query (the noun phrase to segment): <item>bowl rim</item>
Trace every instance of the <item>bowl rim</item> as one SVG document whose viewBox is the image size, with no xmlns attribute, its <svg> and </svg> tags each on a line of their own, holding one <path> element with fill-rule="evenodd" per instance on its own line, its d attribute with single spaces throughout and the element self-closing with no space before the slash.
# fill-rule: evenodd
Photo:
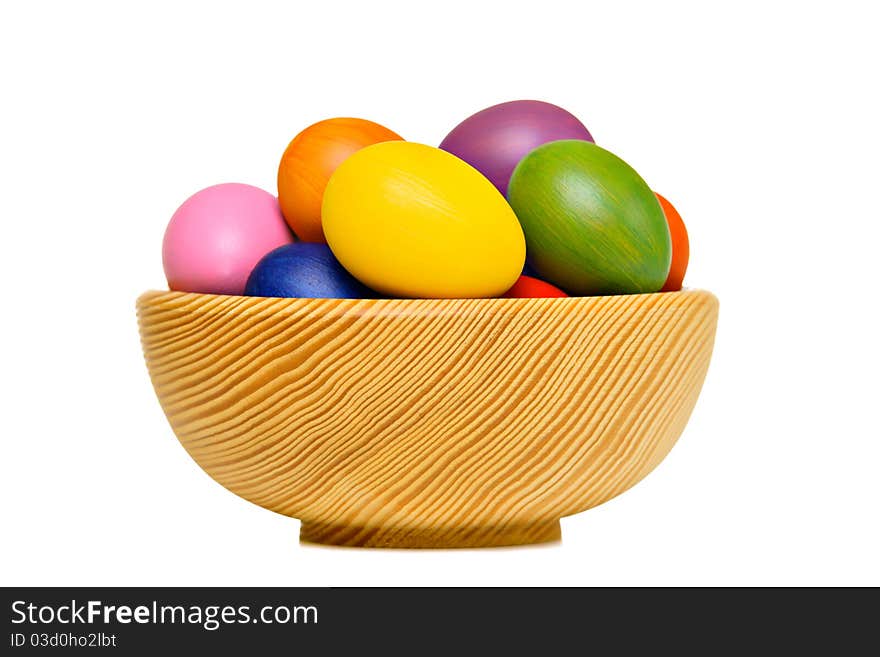
<svg viewBox="0 0 880 657">
<path fill-rule="evenodd" d="M 642 297 L 675 296 L 697 294 L 715 295 L 704 288 L 685 288 L 675 291 L 660 291 L 649 293 L 633 293 L 610 295 L 571 296 L 559 297 L 425 297 L 415 298 L 405 297 L 349 298 L 327 297 L 277 297 L 205 293 L 174 290 L 162 290 L 150 288 L 139 295 L 138 302 L 170 297 L 177 298 L 189 297 L 198 298 L 271 300 L 290 302 L 323 301 L 356 302 L 360 301 L 381 303 L 382 302 L 410 303 L 439 302 L 511 302 L 549 300 L 565 303 L 588 299 L 597 300 Z"/>
<path fill-rule="evenodd" d="M 137 298 L 136 309 L 139 315 L 161 309 L 163 313 L 190 314 L 198 316 L 218 314 L 231 314 L 244 316 L 279 315 L 303 313 L 322 315 L 340 315 L 363 314 L 379 316 L 400 316 L 417 314 L 456 314 L 481 313 L 490 308 L 511 311 L 522 311 L 555 308 L 600 306 L 665 300 L 672 306 L 677 302 L 691 303 L 701 301 L 717 308 L 720 302 L 711 291 L 695 288 L 685 288 L 679 291 L 613 295 L 557 297 L 509 298 L 502 297 L 470 298 L 295 298 L 208 294 L 168 290 L 147 290 Z"/>
</svg>

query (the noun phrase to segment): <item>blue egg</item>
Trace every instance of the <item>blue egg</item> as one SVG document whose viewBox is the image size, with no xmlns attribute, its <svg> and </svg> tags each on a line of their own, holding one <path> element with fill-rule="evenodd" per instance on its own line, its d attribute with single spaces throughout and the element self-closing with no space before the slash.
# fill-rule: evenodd
<svg viewBox="0 0 880 657">
<path fill-rule="evenodd" d="M 376 296 L 374 292 L 362 284 L 343 268 L 326 244 L 295 242 L 277 248 L 265 255 L 252 270 L 245 287 L 245 296 L 307 298 L 370 298 Z"/>
</svg>

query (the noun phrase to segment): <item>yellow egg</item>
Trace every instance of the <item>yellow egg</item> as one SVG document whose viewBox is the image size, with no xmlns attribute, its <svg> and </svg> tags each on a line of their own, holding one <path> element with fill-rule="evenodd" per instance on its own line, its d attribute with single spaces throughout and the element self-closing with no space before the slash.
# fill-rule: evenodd
<svg viewBox="0 0 880 657">
<path fill-rule="evenodd" d="M 501 295 L 514 284 L 522 270 L 525 257 L 525 239 L 519 223 L 508 203 L 488 179 L 461 159 L 437 148 L 410 142 L 397 141 L 374 144 L 355 152 L 338 167 L 327 184 L 322 207 L 322 223 L 327 242 L 344 268 L 373 290 L 392 296 L 432 298 L 488 297 Z"/>
</svg>

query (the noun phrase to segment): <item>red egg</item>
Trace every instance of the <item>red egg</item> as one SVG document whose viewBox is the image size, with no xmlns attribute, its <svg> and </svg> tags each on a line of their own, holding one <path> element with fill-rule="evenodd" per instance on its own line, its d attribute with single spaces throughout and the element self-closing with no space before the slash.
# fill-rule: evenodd
<svg viewBox="0 0 880 657">
<path fill-rule="evenodd" d="M 551 284 L 536 278 L 524 275 L 521 275 L 513 286 L 502 296 L 505 298 L 543 298 L 566 297 L 569 296 L 558 288 Z"/>
</svg>

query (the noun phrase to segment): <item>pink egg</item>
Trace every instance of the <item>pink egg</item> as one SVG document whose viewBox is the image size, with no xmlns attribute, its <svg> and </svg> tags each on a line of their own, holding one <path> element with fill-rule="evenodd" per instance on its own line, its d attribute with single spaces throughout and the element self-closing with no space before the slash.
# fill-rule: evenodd
<svg viewBox="0 0 880 657">
<path fill-rule="evenodd" d="M 277 198 L 265 190 L 247 184 L 227 183 L 208 187 L 194 194 L 179 207 L 170 220 L 163 239 L 163 266 L 170 289 L 180 291 L 235 295 L 243 294 L 249 274 L 260 259 L 275 248 L 293 242 L 294 238 L 281 213 Z"/>
</svg>

